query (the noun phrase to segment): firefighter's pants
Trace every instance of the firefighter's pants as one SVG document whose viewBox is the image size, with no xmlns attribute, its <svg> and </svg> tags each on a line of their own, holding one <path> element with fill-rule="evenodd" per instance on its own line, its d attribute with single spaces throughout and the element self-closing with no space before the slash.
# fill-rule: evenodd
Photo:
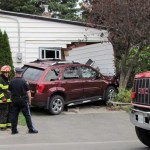
<svg viewBox="0 0 150 150">
<path fill-rule="evenodd" d="M 12 126 L 11 125 L 11 103 L 0 103 L 0 128 L 4 128 Z"/>
</svg>

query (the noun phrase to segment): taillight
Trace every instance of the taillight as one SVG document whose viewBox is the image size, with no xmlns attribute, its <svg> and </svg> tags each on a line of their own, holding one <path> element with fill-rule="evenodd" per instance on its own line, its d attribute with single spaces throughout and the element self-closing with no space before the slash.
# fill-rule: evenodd
<svg viewBox="0 0 150 150">
<path fill-rule="evenodd" d="M 44 85 L 40 84 L 36 86 L 36 92 L 40 94 L 41 93 L 42 93 L 44 89 Z"/>
</svg>

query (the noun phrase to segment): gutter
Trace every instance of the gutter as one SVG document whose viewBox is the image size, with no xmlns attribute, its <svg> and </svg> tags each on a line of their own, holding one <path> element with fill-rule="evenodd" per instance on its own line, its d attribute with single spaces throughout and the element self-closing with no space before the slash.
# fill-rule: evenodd
<svg viewBox="0 0 150 150">
<path fill-rule="evenodd" d="M 0 15 L 1 18 L 4 18 L 12 20 L 16 22 L 17 23 L 18 35 L 18 47 L 17 58 L 17 62 L 20 63 L 22 62 L 22 53 L 20 51 L 20 24 L 18 20 L 19 19 L 17 19 L 13 17 L 6 16 L 2 15 Z"/>
<path fill-rule="evenodd" d="M 18 34 L 18 52 L 20 52 L 20 25 L 19 21 L 15 18 L 2 15 L 0 15 L 0 17 L 9 19 L 13 20 L 17 22 Z"/>
</svg>

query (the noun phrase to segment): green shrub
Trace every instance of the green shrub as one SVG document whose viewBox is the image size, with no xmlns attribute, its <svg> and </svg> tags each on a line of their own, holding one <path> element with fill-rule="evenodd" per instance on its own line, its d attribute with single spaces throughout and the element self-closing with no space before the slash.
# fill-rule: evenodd
<svg viewBox="0 0 150 150">
<path fill-rule="evenodd" d="M 4 34 L 0 29 L 0 68 L 5 65 L 9 65 L 11 68 L 10 77 L 11 79 L 14 75 L 14 69 L 12 55 L 10 46 L 9 41 L 9 39 L 7 34 L 4 30 Z"/>
<path fill-rule="evenodd" d="M 123 89 L 121 90 L 120 90 L 118 94 L 114 95 L 114 98 L 113 96 L 112 101 L 117 102 L 127 103 L 131 103 L 131 90 Z"/>
</svg>

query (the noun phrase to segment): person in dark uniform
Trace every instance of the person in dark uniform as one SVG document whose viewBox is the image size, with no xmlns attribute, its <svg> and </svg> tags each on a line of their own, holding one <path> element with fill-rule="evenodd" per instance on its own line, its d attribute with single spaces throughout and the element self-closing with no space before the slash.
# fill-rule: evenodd
<svg viewBox="0 0 150 150">
<path fill-rule="evenodd" d="M 11 127 L 12 134 L 16 134 L 18 133 L 17 126 L 18 122 L 18 118 L 20 110 L 21 110 L 26 120 L 27 126 L 29 130 L 28 129 L 28 133 L 38 133 L 38 132 L 33 126 L 31 118 L 30 110 L 29 106 L 31 103 L 31 93 L 29 87 L 29 86 L 25 80 L 21 77 L 22 75 L 23 69 L 17 67 L 16 69 L 15 67 L 15 77 L 11 80 L 9 85 L 9 89 L 11 93 L 12 105 L 12 119 L 11 124 L 12 122 L 12 129 Z"/>
<path fill-rule="evenodd" d="M 0 72 L 1 70 L 0 79 L 0 129 L 2 130 L 6 130 L 6 129 L 11 127 L 11 105 L 10 92 L 8 90 L 9 78 L 9 74 L 11 70 L 11 67 L 7 65 L 3 65 L 5 66 L 2 66 Z"/>
</svg>

